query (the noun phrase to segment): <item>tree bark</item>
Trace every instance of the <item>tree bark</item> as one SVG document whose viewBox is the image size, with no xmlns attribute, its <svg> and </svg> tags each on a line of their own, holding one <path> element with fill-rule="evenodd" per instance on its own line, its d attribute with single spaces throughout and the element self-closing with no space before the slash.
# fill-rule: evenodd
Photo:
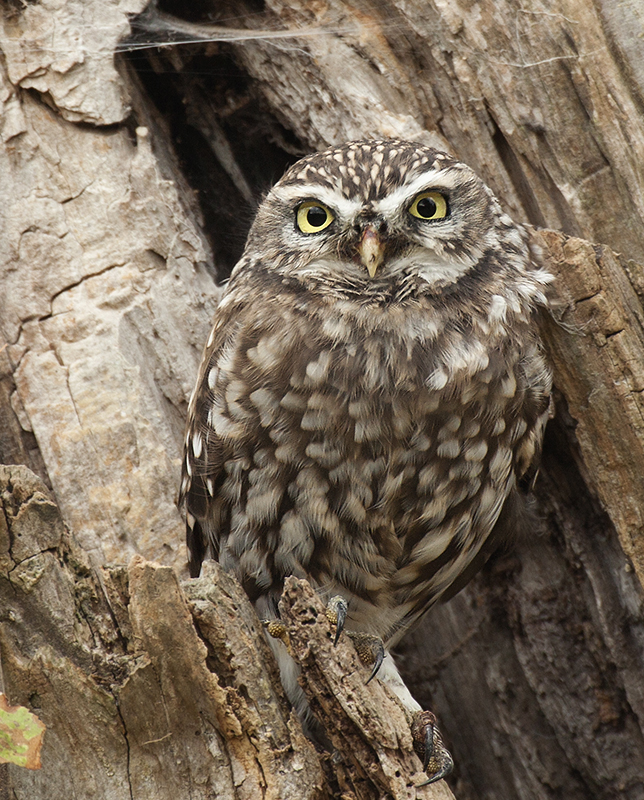
<svg viewBox="0 0 644 800">
<path fill-rule="evenodd" d="M 279 676 L 258 618 L 238 583 L 212 563 L 199 578 L 180 585 L 173 569 L 133 556 L 128 567 L 116 566 L 95 570 L 62 519 L 44 484 L 28 468 L 0 466 L 0 493 L 4 513 L 0 520 L 0 593 L 3 615 L 0 642 L 4 679 L 9 692 L 46 719 L 47 729 L 40 772 L 12 768 L 12 789 L 16 798 L 90 797 L 97 799 L 194 797 L 242 800 L 253 798 L 319 800 L 334 796 L 370 800 L 385 796 L 398 800 L 414 797 L 441 800 L 454 798 L 445 785 L 415 789 L 426 778 L 412 746 L 408 719 L 398 701 L 381 686 L 366 687 L 365 670 L 347 641 L 334 649 L 322 602 L 304 581 L 288 586 L 283 617 L 290 630 L 293 649 L 317 681 L 311 695 L 337 749 L 333 758 L 316 752 L 282 693 Z"/>
<path fill-rule="evenodd" d="M 298 651 L 310 674 L 328 677 L 306 683 L 343 757 L 322 757 L 307 741 L 285 703 L 263 634 L 236 585 L 214 567 L 200 580 L 184 582 L 183 522 L 176 501 L 185 412 L 223 279 L 239 254 L 255 200 L 299 154 L 333 143 L 372 135 L 399 136 L 446 148 L 477 169 L 515 219 L 543 229 L 534 231 L 556 276 L 552 313 L 542 327 L 555 372 L 556 416 L 549 425 L 536 495 L 543 529 L 496 559 L 452 602 L 436 609 L 400 646 L 405 675 L 419 701 L 436 712 L 457 764 L 451 786 L 458 800 L 644 797 L 644 511 L 644 330 L 644 44 L 640 3 L 569 0 L 525 6 L 513 0 L 479 2 L 267 0 L 264 8 L 236 0 L 190 9 L 219 30 L 184 27 L 163 16 L 187 12 L 173 0 L 148 10 L 136 26 L 137 42 L 205 38 L 222 40 L 113 54 L 145 0 L 6 3 L 2 8 L 0 83 L 0 202 L 4 223 L 0 246 L 0 462 L 29 466 L 2 470 L 0 652 L 7 695 L 38 713 L 47 725 L 42 772 L 9 769 L 12 791 L 17 798 L 100 797 L 450 797 L 445 784 L 414 792 L 418 769 L 398 710 L 380 685 L 364 687 L 350 644 L 331 652 L 324 621 L 308 626 L 301 616 L 316 600 L 295 587 L 293 630 L 310 632 L 311 647 Z M 301 32 L 291 38 L 268 38 L 262 31 Z M 250 38 L 220 30 L 232 26 L 252 30 Z"/>
</svg>

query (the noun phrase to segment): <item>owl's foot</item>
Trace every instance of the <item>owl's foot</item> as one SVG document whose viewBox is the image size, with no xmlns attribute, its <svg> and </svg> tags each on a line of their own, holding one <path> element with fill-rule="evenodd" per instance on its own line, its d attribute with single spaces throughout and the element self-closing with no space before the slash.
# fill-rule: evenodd
<svg viewBox="0 0 644 800">
<path fill-rule="evenodd" d="M 290 642 L 288 632 L 283 622 L 278 619 L 273 619 L 269 620 L 263 619 L 262 623 L 271 637 L 280 641 L 284 644 L 290 655 Z"/>
<path fill-rule="evenodd" d="M 370 682 L 375 676 L 382 665 L 385 655 L 385 648 L 381 638 L 370 634 L 358 632 L 347 632 L 355 647 L 359 657 L 363 664 L 374 667 L 366 683 Z M 344 628 L 348 610 L 347 602 L 342 596 L 336 595 L 329 600 L 326 607 L 326 614 L 327 618 L 335 628 L 334 645 L 336 645 Z"/>
<path fill-rule="evenodd" d="M 420 711 L 415 714 L 411 728 L 415 751 L 423 763 L 423 769 L 429 775 L 428 780 L 419 785 L 418 788 L 424 787 L 445 777 L 451 773 L 454 763 L 451 754 L 444 745 L 441 734 L 438 728 L 436 716 L 431 711 Z"/>
<path fill-rule="evenodd" d="M 377 636 L 365 633 L 357 632 L 347 632 L 355 647 L 361 662 L 366 666 L 372 666 L 372 671 L 366 682 L 367 685 L 377 674 L 383 662 L 385 655 L 385 650 L 383 642 L 381 638 Z"/>
</svg>

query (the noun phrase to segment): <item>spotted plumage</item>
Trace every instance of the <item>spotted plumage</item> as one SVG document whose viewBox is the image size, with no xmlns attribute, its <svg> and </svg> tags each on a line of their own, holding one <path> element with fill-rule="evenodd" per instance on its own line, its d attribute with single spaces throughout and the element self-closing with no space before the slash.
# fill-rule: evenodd
<svg viewBox="0 0 644 800">
<path fill-rule="evenodd" d="M 499 543 L 523 523 L 523 499 L 518 487 L 537 457 L 548 409 L 551 380 L 533 319 L 551 277 L 540 267 L 524 230 L 503 213 L 492 193 L 468 167 L 449 156 L 419 144 L 394 140 L 351 143 L 308 156 L 292 166 L 261 204 L 243 255 L 225 290 L 205 352 L 189 413 L 182 491 L 186 498 L 192 574 L 197 574 L 207 550 L 238 577 L 263 614 L 274 613 L 285 575 L 305 576 L 326 595 L 343 595 L 349 603 L 347 627 L 376 634 L 390 645 L 435 602 L 456 592 Z"/>
</svg>

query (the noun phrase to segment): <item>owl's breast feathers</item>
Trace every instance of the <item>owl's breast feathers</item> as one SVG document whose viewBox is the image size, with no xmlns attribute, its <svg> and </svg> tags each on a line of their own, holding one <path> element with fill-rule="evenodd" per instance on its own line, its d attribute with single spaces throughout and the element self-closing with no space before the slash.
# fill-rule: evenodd
<svg viewBox="0 0 644 800">
<path fill-rule="evenodd" d="M 388 637 L 412 621 L 472 570 L 521 515 L 516 483 L 538 454 L 549 401 L 550 374 L 542 356 L 528 305 L 519 303 L 494 317 L 494 300 L 455 311 L 446 303 L 435 307 L 424 301 L 392 309 L 309 300 L 304 308 L 295 292 L 247 304 L 232 286 L 212 336 L 192 403 L 182 489 L 187 498 L 193 571 L 197 573 L 208 546 L 240 578 L 251 597 L 279 591 L 285 574 L 306 576 L 322 588 L 349 598 L 354 626 Z"/>
</svg>

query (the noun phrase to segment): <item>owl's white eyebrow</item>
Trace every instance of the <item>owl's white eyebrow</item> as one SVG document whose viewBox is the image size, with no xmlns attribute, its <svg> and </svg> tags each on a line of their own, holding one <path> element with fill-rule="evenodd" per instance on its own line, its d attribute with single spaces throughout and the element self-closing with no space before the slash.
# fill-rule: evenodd
<svg viewBox="0 0 644 800">
<path fill-rule="evenodd" d="M 384 198 L 374 203 L 374 210 L 386 216 L 394 214 L 402 204 L 411 199 L 420 191 L 424 189 L 450 190 L 463 183 L 463 175 L 460 171 L 452 170 L 430 170 L 420 175 L 410 183 L 399 187 L 391 192 Z"/>
<path fill-rule="evenodd" d="M 357 199 L 347 199 L 337 192 L 321 186 L 290 185 L 292 186 L 277 186 L 272 190 L 280 200 L 289 203 L 295 200 L 303 200 L 316 199 L 335 211 L 344 219 L 351 219 L 362 207 L 361 201 Z"/>
</svg>

